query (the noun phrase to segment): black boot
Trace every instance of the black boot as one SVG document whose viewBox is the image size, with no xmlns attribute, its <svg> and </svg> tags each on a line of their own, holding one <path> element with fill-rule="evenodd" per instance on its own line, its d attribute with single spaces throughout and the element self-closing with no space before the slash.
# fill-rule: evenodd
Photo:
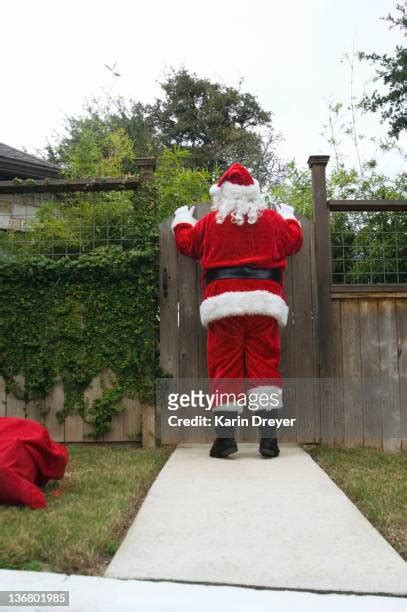
<svg viewBox="0 0 407 612">
<path fill-rule="evenodd" d="M 216 438 L 210 450 L 210 456 L 216 458 L 224 458 L 238 451 L 238 448 L 234 437 L 235 433 L 235 428 L 230 425 L 222 423 L 215 425 Z M 235 412 L 216 410 L 216 416 L 221 417 L 225 420 L 235 417 Z"/>
<path fill-rule="evenodd" d="M 260 440 L 259 453 L 264 457 L 270 458 L 277 457 L 280 452 L 277 441 L 277 438 L 261 438 Z"/>
<path fill-rule="evenodd" d="M 234 439 L 235 438 L 216 438 L 210 450 L 210 456 L 216 458 L 224 458 L 238 451 L 238 448 Z"/>
<path fill-rule="evenodd" d="M 280 452 L 277 441 L 275 426 L 271 425 L 267 422 L 259 426 L 260 442 L 259 451 L 262 456 L 268 458 L 277 457 Z M 260 410 L 256 413 L 263 419 L 274 419 L 278 416 L 278 412 L 277 408 L 272 410 Z"/>
</svg>

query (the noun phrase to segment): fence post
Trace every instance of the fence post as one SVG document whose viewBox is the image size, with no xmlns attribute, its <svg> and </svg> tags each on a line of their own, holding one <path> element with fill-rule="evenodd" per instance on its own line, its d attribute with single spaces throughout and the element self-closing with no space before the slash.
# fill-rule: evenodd
<svg viewBox="0 0 407 612">
<path fill-rule="evenodd" d="M 311 170 L 312 181 L 313 220 L 315 236 L 315 256 L 317 284 L 317 324 L 319 367 L 319 403 L 321 430 L 321 442 L 328 444 L 341 443 L 341 424 L 343 407 L 342 394 L 342 359 L 340 309 L 339 300 L 332 300 L 330 294 L 331 278 L 330 212 L 327 204 L 326 183 L 326 167 L 330 156 L 322 155 L 309 156 L 308 163 Z"/>
<path fill-rule="evenodd" d="M 326 166 L 330 157 L 326 155 L 314 155 L 309 157 L 308 164 L 311 170 L 312 182 L 312 195 L 313 219 L 315 234 L 315 245 L 318 309 L 318 329 L 319 363 L 320 376 L 326 376 L 329 365 L 326 358 L 327 343 L 327 337 L 323 335 L 328 329 L 329 300 L 330 302 L 329 290 L 331 282 L 330 226 L 330 213 L 327 205 L 326 184 Z"/>
<path fill-rule="evenodd" d="M 151 178 L 154 173 L 156 162 L 155 158 L 145 157 L 140 157 L 135 159 L 135 164 L 139 169 L 141 175 L 147 178 Z"/>
</svg>

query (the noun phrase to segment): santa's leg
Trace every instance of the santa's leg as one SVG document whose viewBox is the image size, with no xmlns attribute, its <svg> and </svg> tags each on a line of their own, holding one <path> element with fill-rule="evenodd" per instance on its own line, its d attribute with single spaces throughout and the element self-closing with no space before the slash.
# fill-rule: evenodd
<svg viewBox="0 0 407 612">
<path fill-rule="evenodd" d="M 247 328 L 245 350 L 246 375 L 248 379 L 248 404 L 253 413 L 259 416 L 262 420 L 259 426 L 260 443 L 259 452 L 266 457 L 277 457 L 279 452 L 276 429 L 274 421 L 279 415 L 279 410 L 282 406 L 282 384 L 280 370 L 280 335 L 277 321 L 272 317 L 263 315 L 247 316 Z"/>
<path fill-rule="evenodd" d="M 241 317 L 225 317 L 211 323 L 208 327 L 207 346 L 208 374 L 210 381 L 210 392 L 214 400 L 212 418 L 214 422 L 216 438 L 210 451 L 210 457 L 224 458 L 238 450 L 235 440 L 235 428 L 233 422 L 238 413 L 242 411 L 242 405 L 237 402 L 244 397 L 243 377 L 244 371 L 243 361 L 244 339 L 244 334 Z"/>
</svg>

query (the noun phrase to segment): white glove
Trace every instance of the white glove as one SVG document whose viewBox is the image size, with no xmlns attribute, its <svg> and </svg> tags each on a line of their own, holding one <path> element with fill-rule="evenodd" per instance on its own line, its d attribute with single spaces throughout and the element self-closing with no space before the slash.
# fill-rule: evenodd
<svg viewBox="0 0 407 612">
<path fill-rule="evenodd" d="M 172 232 L 176 226 L 181 223 L 187 223 L 191 225 L 195 225 L 198 221 L 192 216 L 195 210 L 195 206 L 188 207 L 187 205 L 184 205 L 175 210 L 174 217 L 171 226 Z"/>
<path fill-rule="evenodd" d="M 195 206 L 191 206 L 189 209 L 187 205 L 185 205 L 176 209 L 174 213 L 174 216 L 181 215 L 188 215 L 188 212 L 192 217 L 195 210 Z"/>
<path fill-rule="evenodd" d="M 286 204 L 277 204 L 276 207 L 277 212 L 284 218 L 292 218 L 295 216 L 294 213 L 294 207 L 290 206 Z"/>
<path fill-rule="evenodd" d="M 287 220 L 290 219 L 295 220 L 301 227 L 301 224 L 299 220 L 295 217 L 294 211 L 294 207 L 290 206 L 286 204 L 277 204 L 276 206 L 276 210 L 280 216 Z"/>
</svg>

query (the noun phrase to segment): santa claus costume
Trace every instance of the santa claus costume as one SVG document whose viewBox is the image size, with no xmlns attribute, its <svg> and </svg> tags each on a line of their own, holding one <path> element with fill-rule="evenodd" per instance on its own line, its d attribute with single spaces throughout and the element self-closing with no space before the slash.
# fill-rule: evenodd
<svg viewBox="0 0 407 612">
<path fill-rule="evenodd" d="M 236 163 L 231 166 L 210 190 L 212 201 L 212 211 L 198 221 L 193 216 L 193 207 L 184 206 L 176 210 L 172 226 L 178 251 L 201 262 L 204 289 L 200 312 L 202 324 L 208 329 L 207 346 L 208 370 L 212 391 L 221 389 L 240 393 L 244 381 L 248 381 L 247 397 L 249 405 L 260 410 L 262 414 L 282 406 L 282 387 L 280 371 L 280 339 L 279 328 L 286 325 L 288 312 L 283 285 L 283 274 L 287 264 L 287 257 L 296 253 L 302 246 L 301 223 L 295 218 L 293 207 L 280 204 L 278 211 L 268 208 L 257 182 L 245 167 Z M 217 429 L 217 437 L 210 452 L 211 456 L 224 457 L 237 451 L 232 428 L 225 426 Z M 260 430 L 260 453 L 264 456 L 275 456 L 279 453 L 274 431 L 266 427 Z M 215 410 L 224 415 L 239 410 L 239 406 L 230 402 L 217 404 Z"/>
</svg>

